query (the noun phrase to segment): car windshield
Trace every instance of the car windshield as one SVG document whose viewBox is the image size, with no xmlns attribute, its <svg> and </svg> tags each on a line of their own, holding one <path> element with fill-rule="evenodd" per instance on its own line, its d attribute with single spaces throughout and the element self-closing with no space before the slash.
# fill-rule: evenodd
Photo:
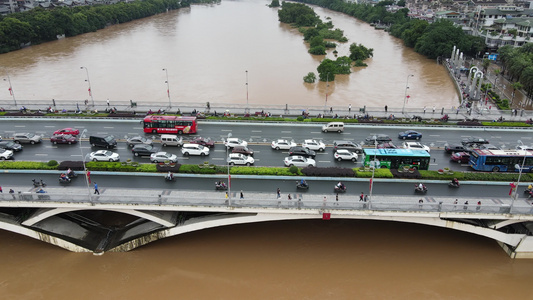
<svg viewBox="0 0 533 300">
<path fill-rule="evenodd" d="M 32 133 L 28 133 L 27 136 L 27 138 L 31 138 L 35 136 L 36 135 Z"/>
<path fill-rule="evenodd" d="M 114 136 L 110 135 L 111 136 L 106 136 L 105 139 L 106 142 L 111 142 L 114 138 Z"/>
<path fill-rule="evenodd" d="M 101 153 L 106 156 L 111 156 L 112 154 L 112 152 L 110 151 L 105 151 Z"/>
</svg>

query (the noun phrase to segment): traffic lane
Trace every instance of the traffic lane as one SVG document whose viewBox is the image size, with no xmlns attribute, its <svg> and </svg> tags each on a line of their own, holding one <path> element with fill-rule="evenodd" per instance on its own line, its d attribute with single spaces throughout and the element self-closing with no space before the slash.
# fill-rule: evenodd
<svg viewBox="0 0 533 300">
<path fill-rule="evenodd" d="M 415 198 L 433 197 L 454 197 L 461 201 L 461 197 L 489 197 L 497 199 L 509 199 L 509 187 L 505 185 L 476 185 L 464 184 L 459 188 L 451 188 L 445 183 L 425 183 L 429 191 L 425 194 L 419 194 L 414 191 L 417 181 L 407 180 L 400 182 L 387 182 L 374 179 L 373 195 L 397 196 L 411 195 Z M 94 182 L 98 183 L 100 191 L 105 193 L 105 188 L 145 189 L 162 190 L 215 191 L 215 181 L 223 181 L 228 183 L 227 176 L 221 174 L 211 178 L 200 178 L 178 177 L 172 182 L 165 181 L 165 173 L 160 173 L 159 176 L 149 176 L 103 175 L 91 174 L 91 183 L 88 189 L 92 192 Z M 302 178 L 296 177 L 287 180 L 265 179 L 240 179 L 232 176 L 231 183 L 231 192 L 260 192 L 275 195 L 278 187 L 285 198 L 288 193 L 305 195 L 306 193 L 319 194 L 332 198 L 335 194 L 334 187 L 339 180 L 318 180 L 306 179 L 310 186 L 308 190 L 296 189 L 296 182 Z M 29 174 L 1 173 L 0 181 L 5 192 L 12 188 L 24 191 L 33 191 L 32 179 L 45 181 L 48 187 L 88 187 L 84 174 L 80 173 L 70 184 L 59 184 L 59 174 Z M 360 193 L 369 194 L 369 180 L 354 182 L 340 179 L 347 187 L 347 192 L 339 194 L 341 196 L 359 197 Z M 519 190 L 519 199 L 524 200 L 528 199 L 523 192 L 526 186 L 521 186 Z"/>
</svg>

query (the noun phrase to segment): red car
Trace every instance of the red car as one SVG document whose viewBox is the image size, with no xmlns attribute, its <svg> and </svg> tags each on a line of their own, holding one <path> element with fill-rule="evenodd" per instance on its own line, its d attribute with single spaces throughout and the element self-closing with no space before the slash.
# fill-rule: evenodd
<svg viewBox="0 0 533 300">
<path fill-rule="evenodd" d="M 72 135 L 76 136 L 79 135 L 79 131 L 78 129 L 70 128 L 62 128 L 64 129 L 57 130 L 52 134 L 57 135 Z"/>
<path fill-rule="evenodd" d="M 197 137 L 190 141 L 189 142 L 193 144 L 199 144 L 206 147 L 211 148 L 213 148 L 215 144 L 212 140 L 208 138 L 206 139 L 199 137 Z"/>
<path fill-rule="evenodd" d="M 60 135 L 55 135 L 50 138 L 50 141 L 54 144 L 72 144 L 77 143 L 78 140 L 77 139 L 75 136 L 63 134 L 58 134 Z"/>
<path fill-rule="evenodd" d="M 456 152 L 451 155 L 451 160 L 460 163 L 468 163 L 470 158 L 470 154 L 466 152 Z"/>
</svg>

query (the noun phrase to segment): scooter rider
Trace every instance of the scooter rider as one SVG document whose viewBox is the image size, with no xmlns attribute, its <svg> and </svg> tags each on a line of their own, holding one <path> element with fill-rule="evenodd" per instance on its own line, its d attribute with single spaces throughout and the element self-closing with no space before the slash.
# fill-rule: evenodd
<svg viewBox="0 0 533 300">
<path fill-rule="evenodd" d="M 167 175 L 167 179 L 169 180 L 173 180 L 173 173 L 169 171 Z"/>
<path fill-rule="evenodd" d="M 306 187 L 308 185 L 306 181 L 303 179 L 300 180 L 300 185 Z"/>
<path fill-rule="evenodd" d="M 426 188 L 425 187 L 423 184 L 424 183 L 419 183 L 418 188 L 421 192 L 422 191 Z"/>
<path fill-rule="evenodd" d="M 64 173 L 63 172 L 60 176 L 61 179 L 66 181 L 67 180 L 69 179 L 67 175 Z"/>
<path fill-rule="evenodd" d="M 459 180 L 458 182 L 457 178 L 454 178 L 451 182 L 452 185 L 459 186 Z"/>
</svg>

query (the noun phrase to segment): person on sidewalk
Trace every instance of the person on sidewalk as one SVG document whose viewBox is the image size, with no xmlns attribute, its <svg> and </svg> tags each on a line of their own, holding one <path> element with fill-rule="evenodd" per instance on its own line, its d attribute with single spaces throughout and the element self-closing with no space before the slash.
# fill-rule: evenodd
<svg viewBox="0 0 533 300">
<path fill-rule="evenodd" d="M 240 195 L 240 199 L 244 199 L 243 191 L 241 189 Z"/>
<path fill-rule="evenodd" d="M 98 188 L 98 186 L 96 182 L 94 182 L 94 194 L 98 194 L 99 195 L 100 194 Z"/>
<path fill-rule="evenodd" d="M 386 104 L 384 108 L 386 113 L 387 113 L 388 109 L 388 107 Z"/>
<path fill-rule="evenodd" d="M 360 202 L 364 201 L 364 194 L 362 191 L 360 195 L 360 201 L 359 199 Z"/>
</svg>

